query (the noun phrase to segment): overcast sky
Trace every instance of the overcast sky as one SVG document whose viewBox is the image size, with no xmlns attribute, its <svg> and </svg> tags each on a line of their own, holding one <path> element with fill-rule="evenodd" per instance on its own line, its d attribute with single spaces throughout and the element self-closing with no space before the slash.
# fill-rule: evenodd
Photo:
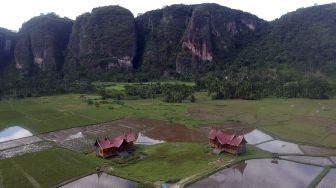
<svg viewBox="0 0 336 188">
<path fill-rule="evenodd" d="M 182 4 L 217 3 L 231 8 L 238 9 L 257 15 L 257 16 L 266 20 L 273 20 L 288 12 L 290 12 L 302 7 L 312 6 L 315 4 L 320 4 L 318 5 L 334 2 L 331 0 L 5 0 L 1 3 L 0 18 L 0 27 L 2 27 L 13 30 L 18 30 L 24 22 L 35 16 L 37 16 L 41 13 L 45 13 L 54 12 L 63 17 L 66 16 L 74 20 L 79 15 L 86 12 L 90 12 L 95 7 L 110 5 L 120 5 L 132 11 L 135 16 L 139 13 L 143 13 L 149 10 L 160 8 L 166 5 L 177 4 Z"/>
</svg>

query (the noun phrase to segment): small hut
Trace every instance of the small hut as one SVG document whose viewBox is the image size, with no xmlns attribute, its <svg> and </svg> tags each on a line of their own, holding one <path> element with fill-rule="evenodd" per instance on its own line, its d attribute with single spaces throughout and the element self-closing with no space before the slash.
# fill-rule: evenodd
<svg viewBox="0 0 336 188">
<path fill-rule="evenodd" d="M 118 155 L 123 152 L 129 152 L 133 150 L 133 145 L 135 140 L 135 136 L 131 128 L 129 131 L 119 136 L 110 138 L 106 137 L 102 139 L 97 139 L 94 145 L 95 145 L 96 149 L 96 155 L 101 157 L 104 158 L 111 157 L 117 155 Z"/>
<path fill-rule="evenodd" d="M 244 136 L 240 135 L 230 134 L 225 133 L 219 130 L 214 129 L 212 128 L 209 133 L 209 146 L 213 148 L 218 151 L 222 152 L 222 151 L 233 154 L 241 154 L 246 152 L 246 145 L 247 141 L 245 140 Z"/>
</svg>

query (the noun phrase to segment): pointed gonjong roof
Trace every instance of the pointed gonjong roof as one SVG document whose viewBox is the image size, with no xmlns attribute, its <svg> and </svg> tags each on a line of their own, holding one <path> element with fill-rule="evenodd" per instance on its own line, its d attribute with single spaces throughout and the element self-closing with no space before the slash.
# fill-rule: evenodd
<svg viewBox="0 0 336 188">
<path fill-rule="evenodd" d="M 239 146 L 242 142 L 247 143 L 247 142 L 244 137 L 245 136 L 232 134 L 225 133 L 220 130 L 215 130 L 217 129 L 212 128 L 209 133 L 208 139 L 213 139 L 217 138 L 220 144 L 226 144 L 234 146 Z"/>
<path fill-rule="evenodd" d="M 110 138 L 106 137 L 102 139 L 97 139 L 95 143 L 95 145 L 99 145 L 100 148 L 105 149 L 113 147 L 120 147 L 124 141 L 128 142 L 134 142 L 135 140 L 135 135 L 132 130 L 133 129 L 128 129 L 130 130 L 126 133 L 123 133 L 123 135 L 118 136 Z"/>
</svg>

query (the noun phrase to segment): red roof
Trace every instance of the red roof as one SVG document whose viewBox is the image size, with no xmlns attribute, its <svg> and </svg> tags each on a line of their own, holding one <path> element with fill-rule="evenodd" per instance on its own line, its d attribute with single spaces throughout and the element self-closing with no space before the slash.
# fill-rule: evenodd
<svg viewBox="0 0 336 188">
<path fill-rule="evenodd" d="M 212 129 L 210 130 L 208 138 L 211 139 L 215 139 L 216 135 L 216 131 L 217 132 L 214 128 L 210 128 Z"/>
<path fill-rule="evenodd" d="M 230 142 L 229 144 L 235 146 L 239 146 L 242 142 L 246 143 L 246 141 L 243 136 L 235 136 Z"/>
<path fill-rule="evenodd" d="M 217 138 L 220 144 L 226 144 L 234 146 L 239 146 L 243 141 L 243 143 L 247 143 L 247 142 L 244 137 L 245 136 L 238 136 L 234 134 L 228 134 L 223 132 L 219 130 L 211 129 L 209 135 L 209 139 L 213 139 Z"/>
<path fill-rule="evenodd" d="M 110 140 L 107 138 L 103 138 L 105 139 L 97 139 L 95 145 L 97 145 L 98 144 L 100 148 L 105 149 L 109 148 L 110 146 Z"/>
<path fill-rule="evenodd" d="M 124 141 L 128 142 L 132 142 L 135 141 L 135 136 L 132 130 L 130 129 L 127 134 L 123 133 L 125 134 L 116 137 L 110 138 L 98 139 L 96 140 L 95 145 L 99 145 L 100 148 L 105 149 L 113 147 L 120 147 Z"/>
<path fill-rule="evenodd" d="M 110 147 L 120 147 L 124 141 L 125 140 L 125 136 L 123 135 L 118 136 L 113 138 L 110 138 Z"/>
<path fill-rule="evenodd" d="M 231 134 L 226 134 L 219 130 L 219 132 L 218 130 L 216 136 L 218 140 L 221 144 L 227 144 L 231 142 L 231 141 L 235 136 L 234 134 L 230 135 Z"/>
<path fill-rule="evenodd" d="M 127 142 L 133 142 L 137 139 L 135 139 L 135 135 L 132 130 L 133 129 L 129 129 L 129 131 L 126 135 L 126 138 Z"/>
</svg>

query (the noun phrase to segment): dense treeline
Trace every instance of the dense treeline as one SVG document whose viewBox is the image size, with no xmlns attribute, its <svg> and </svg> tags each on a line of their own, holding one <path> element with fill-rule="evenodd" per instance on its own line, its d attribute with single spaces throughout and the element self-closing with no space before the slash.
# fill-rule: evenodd
<svg viewBox="0 0 336 188">
<path fill-rule="evenodd" d="M 21 80 L 17 80 L 10 82 L 6 82 L 0 81 L 0 100 L 4 98 L 17 98 L 32 97 L 43 96 L 63 94 L 70 93 L 97 93 L 97 91 L 90 81 L 73 81 L 69 82 L 64 80 L 52 78 L 45 77 L 41 75 L 41 77 L 36 77 L 33 79 Z"/>
<path fill-rule="evenodd" d="M 252 100 L 270 97 L 295 98 L 327 99 L 333 96 L 333 89 L 331 85 L 325 78 L 318 76 L 310 76 L 308 77 L 303 77 L 302 79 L 289 81 L 279 80 L 231 80 L 226 78 L 222 79 L 212 77 L 205 80 L 198 80 L 196 83 L 198 88 L 205 89 L 212 98 L 213 99 L 245 99 Z"/>
<path fill-rule="evenodd" d="M 125 85 L 125 91 L 112 90 L 108 90 L 102 87 L 98 89 L 99 95 L 104 99 L 111 98 L 119 100 L 124 99 L 144 99 L 160 97 L 166 102 L 173 103 L 181 103 L 190 97 L 190 101 L 193 102 L 196 100 L 194 95 L 195 89 L 193 86 L 188 86 L 184 84 L 174 84 L 166 83 L 162 84 L 159 82 L 150 82 L 152 83 L 147 83 L 129 84 Z"/>
</svg>

